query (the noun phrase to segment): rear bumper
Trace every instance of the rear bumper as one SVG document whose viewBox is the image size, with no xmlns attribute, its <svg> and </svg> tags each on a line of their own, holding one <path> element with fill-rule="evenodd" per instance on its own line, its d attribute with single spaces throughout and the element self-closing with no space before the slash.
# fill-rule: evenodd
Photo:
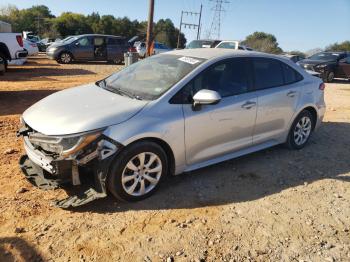
<svg viewBox="0 0 350 262">
<path fill-rule="evenodd" d="M 28 51 L 24 50 L 20 50 L 22 51 L 17 51 L 16 54 L 16 59 L 24 58 L 28 56 Z"/>
</svg>

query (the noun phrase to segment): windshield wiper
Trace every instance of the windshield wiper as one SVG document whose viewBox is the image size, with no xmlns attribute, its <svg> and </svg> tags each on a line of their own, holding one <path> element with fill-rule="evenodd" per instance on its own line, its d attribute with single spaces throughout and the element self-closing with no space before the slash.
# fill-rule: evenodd
<svg viewBox="0 0 350 262">
<path fill-rule="evenodd" d="M 142 100 L 142 97 L 141 97 L 130 92 L 124 90 L 120 88 L 113 88 L 107 85 L 104 88 L 112 92 L 119 94 L 123 96 L 127 96 L 134 99 L 141 100 Z"/>
</svg>

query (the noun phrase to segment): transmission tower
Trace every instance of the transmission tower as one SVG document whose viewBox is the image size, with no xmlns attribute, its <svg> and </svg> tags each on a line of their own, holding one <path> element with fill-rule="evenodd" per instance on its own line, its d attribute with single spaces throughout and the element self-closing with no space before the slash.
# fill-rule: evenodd
<svg viewBox="0 0 350 262">
<path fill-rule="evenodd" d="M 208 38 L 211 39 L 215 38 L 220 39 L 221 18 L 221 14 L 226 11 L 225 10 L 222 5 L 230 2 L 226 0 L 209 0 L 215 2 L 215 4 L 213 8 L 212 7 L 212 11 L 214 11 L 214 15 L 209 32 L 208 33 Z"/>
</svg>

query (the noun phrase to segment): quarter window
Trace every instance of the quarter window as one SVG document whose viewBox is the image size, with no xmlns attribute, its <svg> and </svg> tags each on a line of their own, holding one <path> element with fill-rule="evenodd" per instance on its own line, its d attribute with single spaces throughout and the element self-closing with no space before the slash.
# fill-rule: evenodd
<svg viewBox="0 0 350 262">
<path fill-rule="evenodd" d="M 280 86 L 284 85 L 284 82 L 282 68 L 279 61 L 274 59 L 266 58 L 254 58 L 252 62 L 253 65 L 253 69 L 255 77 L 255 89 L 258 90 L 263 89 Z"/>
<path fill-rule="evenodd" d="M 295 70 L 286 64 L 281 62 L 282 70 L 283 68 L 284 80 L 285 84 L 291 84 L 299 81 L 303 79 L 303 77 Z"/>
</svg>

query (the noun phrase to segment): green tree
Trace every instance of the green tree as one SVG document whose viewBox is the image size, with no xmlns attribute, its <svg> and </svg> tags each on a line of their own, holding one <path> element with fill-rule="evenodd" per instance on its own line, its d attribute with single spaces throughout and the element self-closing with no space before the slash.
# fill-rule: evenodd
<svg viewBox="0 0 350 262">
<path fill-rule="evenodd" d="M 326 47 L 326 51 L 350 51 L 350 41 L 345 41 L 341 43 L 335 43 L 330 45 Z"/>
<path fill-rule="evenodd" d="M 278 54 L 282 53 L 283 51 L 278 45 L 277 39 L 274 35 L 263 32 L 255 32 L 252 34 L 247 36 L 243 43 L 244 44 L 258 51 L 269 53 Z"/>
<path fill-rule="evenodd" d="M 68 12 L 64 12 L 66 13 L 63 13 L 53 21 L 53 25 L 55 30 L 61 35 L 59 36 L 65 37 L 71 35 L 77 35 L 91 33 L 93 32 L 91 26 L 87 23 L 87 19 L 84 15 L 75 13 Z"/>
</svg>

